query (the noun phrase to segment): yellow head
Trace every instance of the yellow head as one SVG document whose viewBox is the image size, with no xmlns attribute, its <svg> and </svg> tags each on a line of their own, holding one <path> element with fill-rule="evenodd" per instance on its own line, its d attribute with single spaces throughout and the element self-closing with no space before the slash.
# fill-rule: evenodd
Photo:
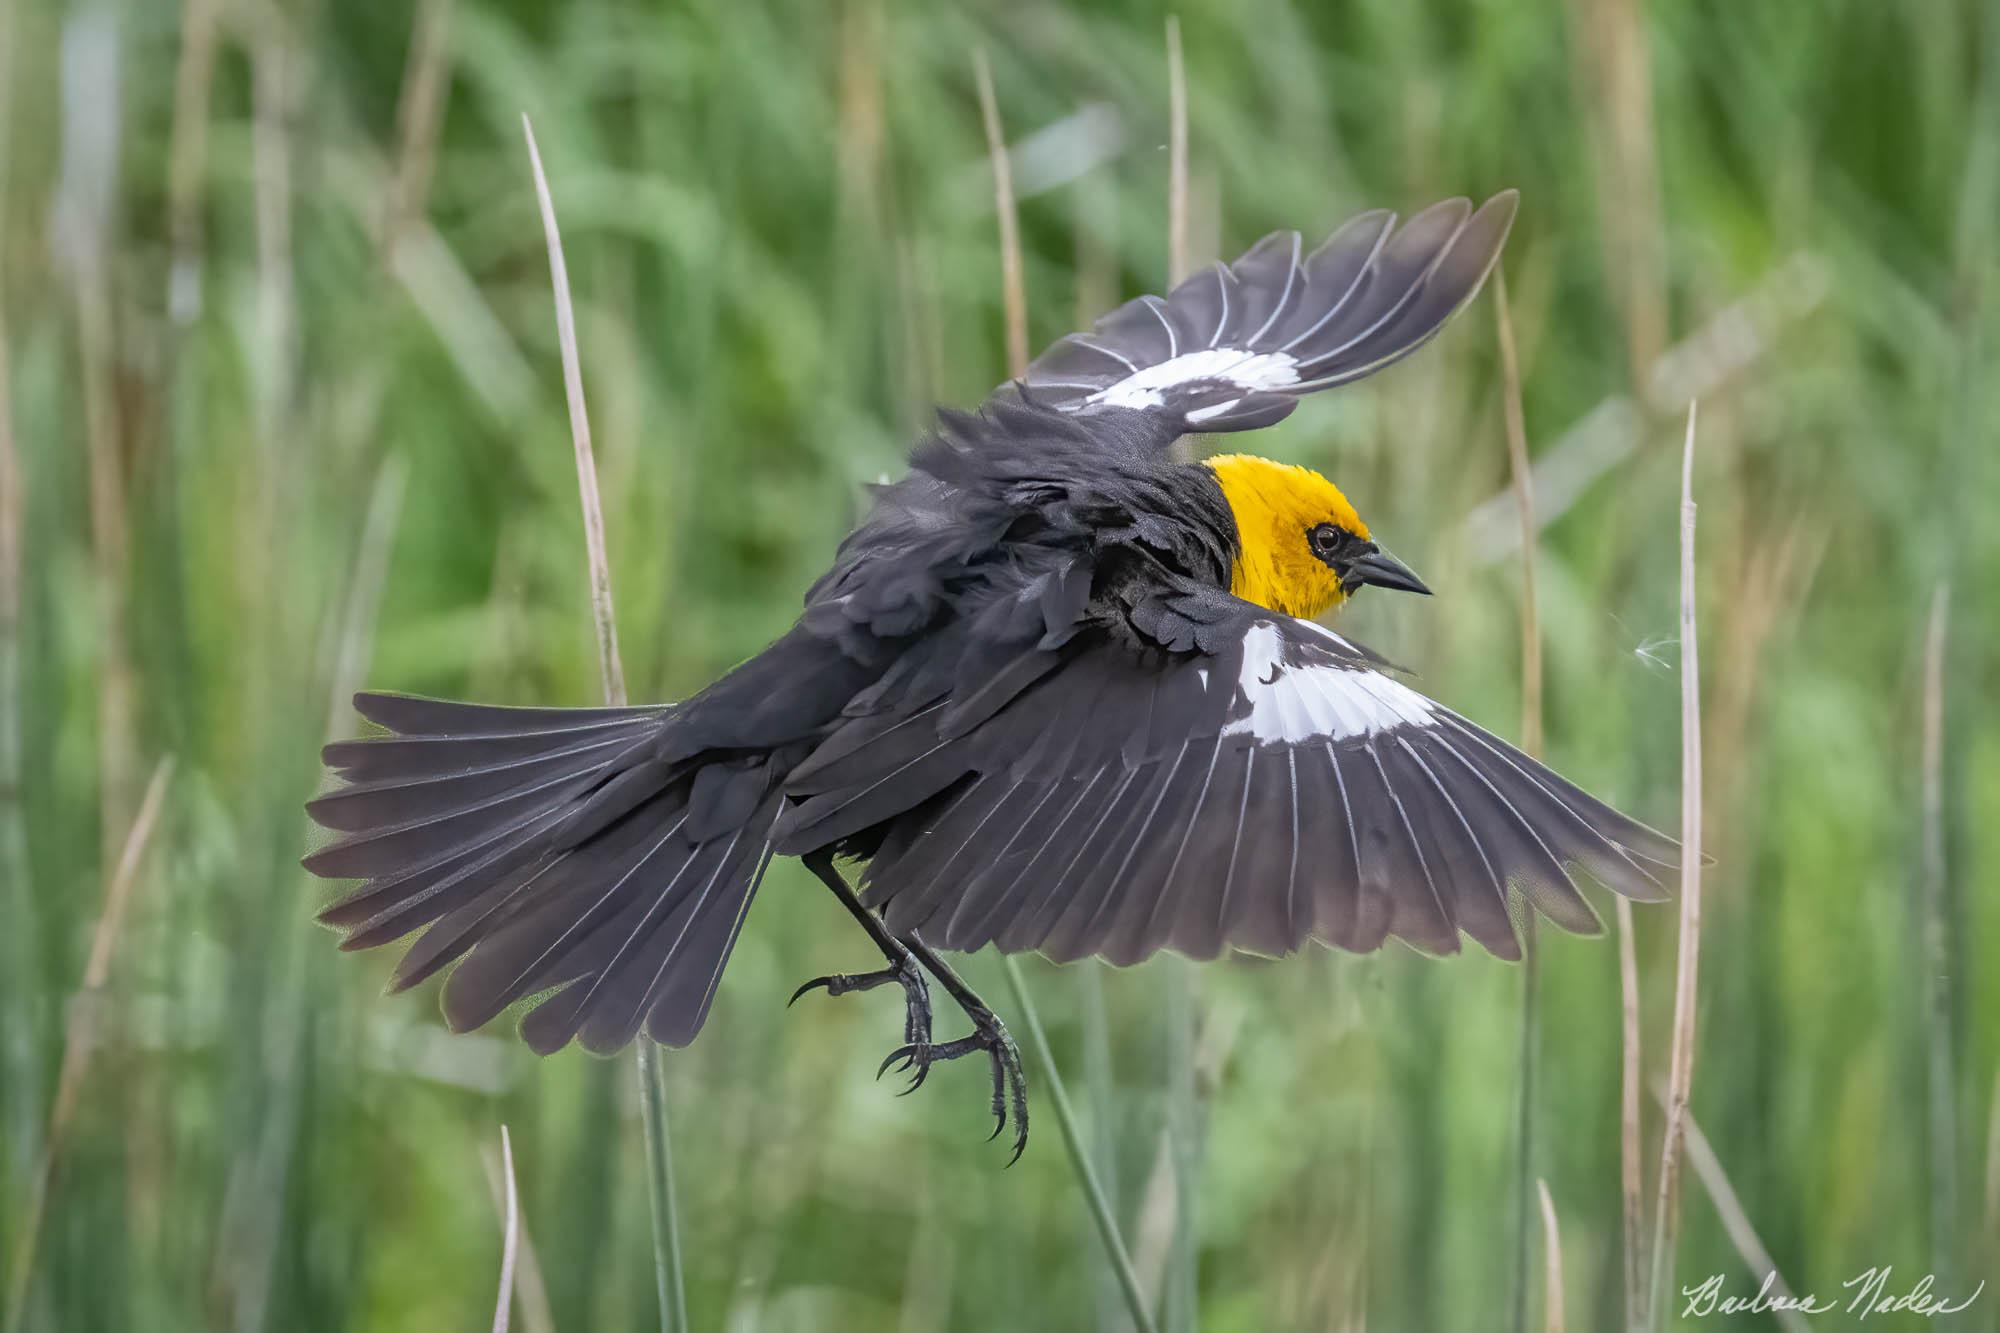
<svg viewBox="0 0 2000 1333">
<path fill-rule="evenodd" d="M 1429 592 L 1411 571 L 1378 549 L 1365 525 L 1341 491 L 1323 476 L 1306 468 L 1247 455 L 1220 455 L 1207 460 L 1235 517 L 1241 549 L 1232 573 L 1231 592 L 1236 596 L 1286 615 L 1313 619 L 1342 603 L 1360 587 L 1368 584 L 1424 593 Z"/>
</svg>

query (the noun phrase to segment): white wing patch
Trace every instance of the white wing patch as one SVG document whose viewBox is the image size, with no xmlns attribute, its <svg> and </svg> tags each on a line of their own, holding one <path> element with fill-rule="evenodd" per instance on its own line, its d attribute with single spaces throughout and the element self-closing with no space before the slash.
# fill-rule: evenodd
<svg viewBox="0 0 2000 1333">
<path fill-rule="evenodd" d="M 1341 649 L 1351 653 L 1358 651 L 1353 643 L 1333 630 L 1315 621 L 1305 620 L 1293 620 L 1293 625 L 1331 642 Z"/>
<path fill-rule="evenodd" d="M 1138 409 L 1162 407 L 1167 391 L 1185 384 L 1210 380 L 1221 380 L 1246 390 L 1275 390 L 1299 384 L 1298 359 L 1285 352 L 1255 353 L 1237 348 L 1221 347 L 1186 353 L 1145 368 L 1087 397 L 1083 404 Z"/>
<path fill-rule="evenodd" d="M 1276 625 L 1259 620 L 1246 633 L 1238 686 L 1250 703 L 1250 713 L 1225 725 L 1223 735 L 1253 735 L 1258 741 L 1298 743 L 1318 739 L 1338 741 L 1399 727 L 1433 725 L 1433 702 L 1378 671 L 1329 665 L 1286 665 L 1281 654 L 1283 639 Z"/>
</svg>

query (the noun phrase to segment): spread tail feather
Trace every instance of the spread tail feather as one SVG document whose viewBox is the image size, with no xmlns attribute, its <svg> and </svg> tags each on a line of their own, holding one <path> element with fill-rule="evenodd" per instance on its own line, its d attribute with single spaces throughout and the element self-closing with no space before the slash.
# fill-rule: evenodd
<svg viewBox="0 0 2000 1333">
<path fill-rule="evenodd" d="M 517 709 L 381 694 L 361 694 L 355 708 L 391 734 L 326 746 L 323 759 L 346 784 L 308 804 L 311 817 L 340 836 L 304 859 L 314 875 L 367 881 L 324 908 L 320 920 L 345 932 L 343 949 L 370 948 L 423 930 L 397 967 L 391 988 L 402 991 L 458 963 L 444 990 L 444 1015 L 455 1030 L 478 1027 L 529 996 L 544 996 L 522 1022 L 523 1038 L 545 1055 L 574 1040 L 601 1054 L 626 1046 L 643 1027 L 655 1041 L 683 1046 L 699 1032 L 770 851 L 768 833 L 780 800 L 765 763 L 736 761 L 721 766 L 662 758 L 661 735 L 673 711 L 665 708 Z"/>
</svg>

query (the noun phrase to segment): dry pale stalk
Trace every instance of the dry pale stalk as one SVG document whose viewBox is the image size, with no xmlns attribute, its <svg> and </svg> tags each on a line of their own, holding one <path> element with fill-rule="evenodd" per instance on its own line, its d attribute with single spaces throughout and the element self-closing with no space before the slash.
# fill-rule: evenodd
<svg viewBox="0 0 2000 1333">
<path fill-rule="evenodd" d="M 1546 1180 L 1538 1178 L 1536 1184 L 1544 1235 L 1545 1267 L 1545 1333 L 1564 1333 L 1566 1321 L 1563 1288 L 1563 1269 L 1559 1226 Z"/>
<path fill-rule="evenodd" d="M 554 1333 L 555 1325 L 541 1265 L 531 1232 L 524 1218 L 518 1222 L 518 1261 L 514 1273 L 513 1297 L 519 1304 L 522 1321 L 527 1333 Z M 489 1144 L 481 1146 L 480 1157 L 496 1216 L 505 1224 L 507 1184 L 504 1178 L 512 1173 L 511 1162 L 503 1163 L 502 1154 Z"/>
<path fill-rule="evenodd" d="M 1645 1327 L 1647 1270 L 1643 1202 L 1640 1006 L 1633 917 L 1630 901 L 1615 895 L 1614 909 L 1617 926 L 1621 1005 L 1621 1189 L 1626 1327 L 1629 1333 L 1637 1333 Z"/>
<path fill-rule="evenodd" d="M 581 374 L 575 324 L 565 260 L 550 190 L 530 123 L 524 114 L 522 122 L 531 160 L 550 263 L 565 390 L 579 482 L 594 623 L 596 627 L 603 691 L 607 705 L 622 706 L 627 698 L 618 644 L 608 563 L 602 507 Z"/>
<path fill-rule="evenodd" d="M 1170 109 L 1169 170 L 1169 224 L 1168 247 L 1170 282 L 1176 285 L 1187 276 L 1189 265 L 1188 210 L 1188 147 L 1187 92 L 1180 24 L 1177 15 L 1169 15 L 1166 20 Z"/>
<path fill-rule="evenodd" d="M 512 1301 L 519 1233 L 518 1198 L 509 1131 L 504 1123 L 501 1127 L 501 1152 L 504 1183 L 503 1216 L 503 1250 L 495 1312 L 492 1324 L 493 1333 L 508 1333 L 511 1321 Z"/>
<path fill-rule="evenodd" d="M 529 119 L 521 116 L 547 243 L 566 395 L 578 478 L 603 691 L 607 705 L 622 706 L 628 700 L 617 639 L 601 500 L 583 388 L 573 309 L 561 240 L 550 190 Z M 657 1300 L 663 1329 L 678 1333 L 688 1327 L 664 1083 L 657 1056 L 648 1040 L 637 1043 L 635 1060 L 645 1135 L 649 1204 L 652 1217 Z"/>
<path fill-rule="evenodd" d="M 1588 118 L 1599 163 L 1596 194 L 1608 268 L 1625 323 L 1628 364 L 1637 387 L 1666 341 L 1667 312 L 1664 258 L 1660 229 L 1660 183 L 1651 91 L 1647 9 L 1641 0 L 1572 0 L 1573 18 L 1581 37 L 1574 45 L 1595 114 Z"/>
<path fill-rule="evenodd" d="M 975 49 L 973 56 L 981 114 L 993 172 L 1000 241 L 1006 349 L 1009 375 L 1018 377 L 1026 372 L 1028 357 L 1024 280 L 1016 204 L 1012 185 L 1011 166 L 1003 134 L 990 68 L 984 49 Z"/>
<path fill-rule="evenodd" d="M 1669 1080 L 1654 1228 L 1651 1281 L 1651 1309 L 1659 1311 L 1671 1276 L 1679 1218 L 1679 1180 L 1683 1131 L 1688 1116 L 1694 1057 L 1701 912 L 1702 767 L 1701 762 L 1699 664 L 1695 607 L 1695 540 L 1696 508 L 1691 491 L 1697 410 L 1690 401 L 1682 458 L 1680 522 L 1680 619 L 1682 695 L 1682 796 L 1680 889 L 1681 893 L 1674 1015 L 1670 1049 Z"/>
<path fill-rule="evenodd" d="M 410 219 L 423 213 L 431 181 L 445 95 L 450 83 L 449 35 L 452 0 L 420 0 L 413 25 L 411 43 L 397 109 L 399 147 L 382 221 L 381 252 L 391 262 Z"/>
</svg>

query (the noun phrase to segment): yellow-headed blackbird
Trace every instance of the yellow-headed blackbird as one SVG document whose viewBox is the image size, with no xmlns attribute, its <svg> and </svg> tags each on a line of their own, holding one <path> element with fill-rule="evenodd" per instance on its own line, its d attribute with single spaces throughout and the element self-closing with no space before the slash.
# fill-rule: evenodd
<svg viewBox="0 0 2000 1333">
<path fill-rule="evenodd" d="M 799 855 L 869 934 L 888 965 L 806 983 L 835 995 L 895 983 L 906 993 L 905 1044 L 890 1056 L 920 1080 L 933 1063 L 981 1052 L 991 1061 L 996 1134 L 1013 1111 L 1017 1154 L 1027 1132 L 1023 1077 L 1006 1028 L 934 951 L 997 948 L 1131 964 L 1167 947 L 1204 960 L 1229 949 L 1283 956 L 1311 940 L 1367 952 L 1393 935 L 1426 952 L 1455 952 L 1462 931 L 1500 957 L 1520 957 L 1514 922 L 1524 903 L 1572 931 L 1599 927 L 1570 874 L 1579 869 L 1630 898 L 1659 899 L 1679 848 L 1398 679 L 1363 647 L 1312 621 L 1367 587 L 1429 591 L 1381 547 L 1340 490 L 1316 472 L 1239 453 L 1179 462 L 1170 448 L 1183 434 L 1249 431 L 1285 418 L 1302 394 L 1366 376 L 1421 347 L 1474 294 L 1497 257 L 1517 207 L 1511 191 L 1480 206 L 1449 200 L 1397 226 L 1387 211 L 1357 216 L 1310 254 L 1287 232 L 1061 340 L 972 415 L 944 411 L 902 480 L 883 486 L 782 639 L 681 704 L 599 709 L 507 708 L 385 694 L 361 694 L 355 707 L 392 734 L 328 746 L 324 760 L 346 783 L 310 808 L 339 838 L 306 859 L 314 873 L 368 881 L 322 913 L 358 950 L 423 930 L 393 975 L 399 990 L 451 966 L 442 1006 L 453 1029 L 474 1028 L 534 996 L 520 1032 L 534 1050 L 618 1050 L 640 1033 L 678 1047 L 698 1034 L 764 868 L 774 855 Z M 972 1022 L 968 1037 L 934 1043 L 926 972 L 946 988 Z M 857 895 L 834 866 L 836 856 L 866 860 Z"/>
</svg>

